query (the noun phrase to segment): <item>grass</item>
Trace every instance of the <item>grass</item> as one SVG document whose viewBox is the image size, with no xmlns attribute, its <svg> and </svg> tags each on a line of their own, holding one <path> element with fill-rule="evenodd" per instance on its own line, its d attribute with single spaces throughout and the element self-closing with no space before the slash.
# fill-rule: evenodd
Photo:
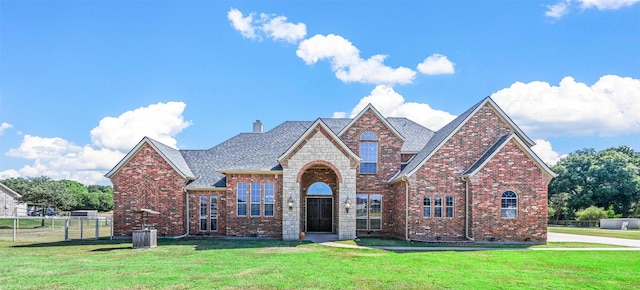
<svg viewBox="0 0 640 290">
<path fill-rule="evenodd" d="M 603 237 L 622 238 L 627 239 L 640 240 L 640 230 L 635 229 L 633 230 L 625 230 L 627 231 L 595 228 L 585 228 L 567 227 L 563 227 L 549 226 L 548 229 L 549 232 L 561 233 L 582 235 L 586 235 Z"/>
<path fill-rule="evenodd" d="M 38 244 L 0 242 L 0 280 L 3 289 L 81 288 L 86 289 L 110 288 L 114 289 L 133 288 L 141 289 L 244 288 L 270 289 L 279 288 L 329 289 L 380 288 L 419 289 L 469 289 L 552 288 L 628 289 L 640 286 L 640 260 L 635 253 L 616 251 L 530 251 L 526 250 L 457 252 L 417 252 L 401 253 L 372 249 L 352 249 L 334 248 L 297 241 L 233 240 L 217 240 L 201 239 L 171 240 L 159 239 L 157 248 L 132 250 L 129 242 L 107 240 L 62 242 Z"/>
<path fill-rule="evenodd" d="M 64 219 L 58 219 L 44 218 L 45 222 L 45 226 L 41 227 L 42 218 L 28 217 L 30 218 L 22 218 L 18 219 L 17 240 L 23 242 L 52 242 L 64 240 L 65 232 L 65 223 Z M 68 236 L 70 239 L 91 238 L 95 238 L 95 229 L 96 225 L 95 221 L 70 220 L 69 225 Z M 6 219 L 0 218 L 0 240 L 12 241 L 13 237 L 13 218 Z M 99 221 L 99 237 L 109 237 L 110 233 L 110 225 L 103 221 Z"/>
</svg>

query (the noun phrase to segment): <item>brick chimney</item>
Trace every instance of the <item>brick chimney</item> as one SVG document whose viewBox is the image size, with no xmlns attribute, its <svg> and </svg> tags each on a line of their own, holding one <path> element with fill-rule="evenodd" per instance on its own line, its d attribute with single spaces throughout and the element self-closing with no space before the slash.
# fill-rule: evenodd
<svg viewBox="0 0 640 290">
<path fill-rule="evenodd" d="M 263 126 L 260 120 L 256 120 L 253 124 L 253 133 L 263 133 Z"/>
</svg>

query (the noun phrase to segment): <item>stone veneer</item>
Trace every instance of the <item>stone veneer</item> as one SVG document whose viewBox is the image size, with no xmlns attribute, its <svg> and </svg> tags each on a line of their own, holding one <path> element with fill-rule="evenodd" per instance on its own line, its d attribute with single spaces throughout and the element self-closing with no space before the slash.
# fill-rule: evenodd
<svg viewBox="0 0 640 290">
<path fill-rule="evenodd" d="M 338 171 L 338 211 L 337 232 L 339 239 L 354 239 L 356 236 L 355 209 L 348 212 L 344 211 L 346 199 L 350 199 L 355 206 L 356 196 L 356 170 L 357 160 L 354 160 L 336 144 L 336 140 L 331 138 L 332 134 L 326 131 L 319 124 L 307 137 L 292 154 L 283 161 L 283 185 L 282 204 L 286 205 L 291 197 L 294 205 L 292 209 L 285 207 L 283 211 L 282 224 L 282 239 L 287 240 L 298 239 L 301 231 L 301 209 L 301 186 L 299 178 L 300 173 L 311 165 L 316 164 L 330 165 Z"/>
</svg>

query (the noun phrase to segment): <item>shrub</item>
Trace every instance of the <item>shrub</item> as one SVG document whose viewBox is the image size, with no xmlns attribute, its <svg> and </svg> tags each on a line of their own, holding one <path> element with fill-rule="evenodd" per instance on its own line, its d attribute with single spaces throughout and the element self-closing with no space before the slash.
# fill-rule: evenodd
<svg viewBox="0 0 640 290">
<path fill-rule="evenodd" d="M 595 206 L 591 206 L 587 208 L 576 213 L 576 220 L 580 221 L 593 220 L 597 220 L 601 219 L 609 217 L 608 216 L 607 211 L 604 210 L 604 208 L 600 208 Z"/>
</svg>

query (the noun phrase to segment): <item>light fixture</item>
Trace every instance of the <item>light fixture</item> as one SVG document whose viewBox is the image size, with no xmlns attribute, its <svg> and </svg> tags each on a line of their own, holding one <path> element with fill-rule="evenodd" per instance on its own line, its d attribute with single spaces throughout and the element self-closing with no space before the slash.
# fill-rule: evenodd
<svg viewBox="0 0 640 290">
<path fill-rule="evenodd" d="M 349 213 L 349 209 L 351 208 L 351 200 L 348 198 L 346 201 L 345 206 L 346 212 Z"/>
<path fill-rule="evenodd" d="M 288 200 L 288 204 L 287 204 L 290 210 L 291 209 L 293 208 L 293 200 L 291 196 L 290 196 Z"/>
</svg>

